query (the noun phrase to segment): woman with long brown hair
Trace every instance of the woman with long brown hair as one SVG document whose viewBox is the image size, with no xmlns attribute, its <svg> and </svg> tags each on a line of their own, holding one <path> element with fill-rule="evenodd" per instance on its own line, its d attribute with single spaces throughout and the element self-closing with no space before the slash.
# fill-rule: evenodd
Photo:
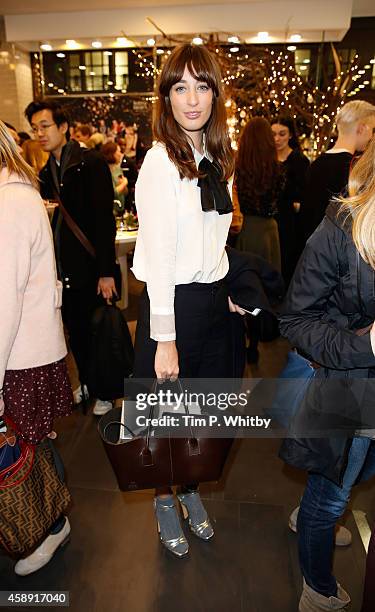
<svg viewBox="0 0 375 612">
<path fill-rule="evenodd" d="M 147 284 L 142 296 L 135 341 L 135 377 L 177 380 L 178 375 L 185 378 L 215 378 L 228 376 L 228 294 L 223 280 L 229 267 L 225 246 L 233 210 L 227 183 L 233 172 L 233 158 L 227 128 L 220 70 L 215 58 L 206 48 L 187 44 L 175 48 L 162 69 L 158 89 L 158 100 L 154 122 L 154 134 L 157 142 L 145 157 L 136 186 L 136 205 L 140 222 L 133 269 L 136 277 Z M 161 542 L 178 557 L 188 554 L 188 544 L 181 527 L 171 489 L 156 490 L 155 510 Z M 177 497 L 189 515 L 190 530 L 203 541 L 213 537 L 213 530 L 195 483 L 183 487 Z"/>
<path fill-rule="evenodd" d="M 236 246 L 239 250 L 252 252 L 262 257 L 280 272 L 281 260 L 278 225 L 276 219 L 278 211 L 278 199 L 285 181 L 283 172 L 277 158 L 277 153 L 271 126 L 265 118 L 255 117 L 248 122 L 241 135 L 236 163 L 235 183 L 240 209 L 243 216 L 243 225 L 237 240 Z M 250 339 L 247 355 L 249 363 L 257 362 L 259 357 L 258 346 L 259 331 L 258 320 L 251 316 L 247 316 L 247 323 Z"/>
</svg>

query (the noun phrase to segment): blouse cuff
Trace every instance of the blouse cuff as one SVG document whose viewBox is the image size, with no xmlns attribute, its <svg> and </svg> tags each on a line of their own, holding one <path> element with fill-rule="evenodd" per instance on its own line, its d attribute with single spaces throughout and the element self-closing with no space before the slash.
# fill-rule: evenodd
<svg viewBox="0 0 375 612">
<path fill-rule="evenodd" d="M 175 326 L 175 318 L 174 313 L 164 314 L 160 314 L 150 313 L 150 336 L 153 340 L 160 341 L 172 341 L 176 339 Z"/>
</svg>

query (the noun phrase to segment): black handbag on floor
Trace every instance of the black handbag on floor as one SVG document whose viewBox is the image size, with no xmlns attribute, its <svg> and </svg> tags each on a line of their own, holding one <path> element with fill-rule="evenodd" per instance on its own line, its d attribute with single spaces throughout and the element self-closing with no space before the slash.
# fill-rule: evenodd
<svg viewBox="0 0 375 612">
<path fill-rule="evenodd" d="M 113 400 L 124 396 L 124 381 L 132 373 L 134 360 L 134 351 L 130 334 L 126 321 L 119 308 L 114 305 L 106 304 L 96 309 L 92 318 L 90 348 L 88 367 L 87 385 L 91 396 L 105 400 Z"/>
</svg>

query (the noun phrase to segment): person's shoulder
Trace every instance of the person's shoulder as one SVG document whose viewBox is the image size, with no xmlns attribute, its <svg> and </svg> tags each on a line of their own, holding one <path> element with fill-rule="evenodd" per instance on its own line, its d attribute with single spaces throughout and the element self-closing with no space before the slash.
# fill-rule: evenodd
<svg viewBox="0 0 375 612">
<path fill-rule="evenodd" d="M 167 171 L 178 174 L 176 166 L 173 163 L 169 158 L 167 150 L 163 143 L 157 142 L 148 150 L 146 154 L 143 162 L 141 168 L 141 172 L 147 169 L 154 169 L 158 171 Z"/>
<path fill-rule="evenodd" d="M 11 176 L 8 182 L 0 184 L 0 205 L 2 209 L 6 209 L 7 218 L 22 220 L 22 225 L 28 227 L 39 219 L 42 210 L 43 211 L 44 205 L 40 195 L 36 188 L 29 182 L 19 177 Z"/>
</svg>

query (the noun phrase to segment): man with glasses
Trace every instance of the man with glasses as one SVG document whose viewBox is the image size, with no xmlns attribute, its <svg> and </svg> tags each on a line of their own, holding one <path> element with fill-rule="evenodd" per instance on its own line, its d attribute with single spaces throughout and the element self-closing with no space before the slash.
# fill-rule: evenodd
<svg viewBox="0 0 375 612">
<path fill-rule="evenodd" d="M 54 101 L 38 100 L 27 105 L 25 114 L 42 149 L 50 154 L 49 160 L 40 173 L 41 197 L 59 202 L 52 221 L 58 275 L 63 284 L 63 296 L 62 315 L 69 334 L 69 342 L 78 367 L 81 386 L 75 393 L 76 403 L 86 397 L 87 368 L 89 353 L 90 327 L 93 312 L 98 303 L 99 293 L 105 299 L 110 299 L 116 291 L 114 279 L 115 265 L 115 241 L 116 229 L 112 210 L 114 196 L 111 175 L 107 164 L 96 152 L 80 148 L 78 141 L 70 140 L 68 116 L 60 105 Z M 98 415 L 104 414 L 113 406 L 103 398 L 97 400 L 93 412 Z"/>
</svg>

